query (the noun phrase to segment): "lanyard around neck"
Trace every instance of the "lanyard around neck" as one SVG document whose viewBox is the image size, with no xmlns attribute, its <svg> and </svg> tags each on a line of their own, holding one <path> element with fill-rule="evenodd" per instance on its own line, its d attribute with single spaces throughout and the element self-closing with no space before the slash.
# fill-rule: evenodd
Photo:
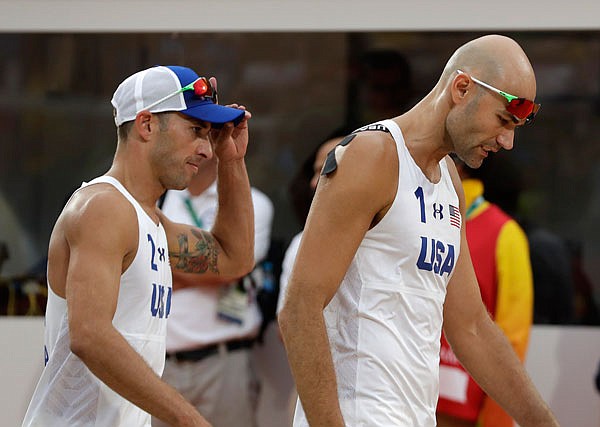
<svg viewBox="0 0 600 427">
<path fill-rule="evenodd" d="M 466 218 L 469 219 L 475 210 L 485 202 L 485 198 L 481 195 L 476 198 L 468 208 L 465 214 Z"/>
<path fill-rule="evenodd" d="M 201 219 L 202 218 L 199 218 L 197 213 L 193 206 L 190 198 L 189 197 L 185 197 L 184 202 L 187 209 L 194 222 L 197 227 L 201 228 L 203 227 L 203 223 Z"/>
</svg>

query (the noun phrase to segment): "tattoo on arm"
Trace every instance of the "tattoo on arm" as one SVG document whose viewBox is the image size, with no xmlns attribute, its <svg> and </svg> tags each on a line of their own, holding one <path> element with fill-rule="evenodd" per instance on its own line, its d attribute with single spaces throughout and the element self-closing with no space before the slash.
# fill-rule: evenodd
<svg viewBox="0 0 600 427">
<path fill-rule="evenodd" d="M 219 273 L 217 266 L 218 252 L 218 247 L 212 235 L 208 232 L 195 228 L 191 228 L 190 231 L 192 235 L 198 239 L 194 247 L 189 249 L 188 233 L 178 234 L 179 252 L 170 252 L 170 256 L 178 259 L 175 268 L 185 272 L 196 273 L 201 274 L 210 271 L 215 273 Z"/>
</svg>

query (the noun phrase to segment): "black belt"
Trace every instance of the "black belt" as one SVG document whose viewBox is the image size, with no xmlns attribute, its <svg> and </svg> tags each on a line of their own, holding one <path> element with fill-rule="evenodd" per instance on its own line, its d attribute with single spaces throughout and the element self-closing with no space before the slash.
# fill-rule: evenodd
<svg viewBox="0 0 600 427">
<path fill-rule="evenodd" d="M 219 350 L 220 344 L 213 344 L 198 349 L 173 352 L 165 354 L 167 359 L 174 358 L 178 361 L 199 361 L 213 355 L 218 354 Z M 228 351 L 232 351 L 250 348 L 254 345 L 254 339 L 247 339 L 245 340 L 233 340 L 222 343 Z"/>
</svg>

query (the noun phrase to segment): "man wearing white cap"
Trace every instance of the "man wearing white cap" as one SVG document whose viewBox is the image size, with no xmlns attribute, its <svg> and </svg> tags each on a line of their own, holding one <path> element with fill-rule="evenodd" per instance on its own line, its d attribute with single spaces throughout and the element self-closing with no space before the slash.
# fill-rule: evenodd
<svg viewBox="0 0 600 427">
<path fill-rule="evenodd" d="M 174 389 L 160 379 L 164 365 L 166 323 L 171 310 L 172 282 L 171 268 L 209 282 L 229 281 L 250 271 L 253 265 L 253 213 L 249 182 L 244 160 L 248 141 L 247 121 L 252 116 L 241 106 L 224 107 L 216 104 L 216 80 L 200 77 L 189 68 L 177 66 L 157 66 L 134 74 L 121 83 L 112 99 L 118 133 L 118 142 L 113 164 L 106 174 L 82 185 L 70 198 L 56 223 L 50 239 L 48 263 L 48 297 L 45 338 L 45 367 L 24 420 L 23 426 L 150 426 L 152 415 L 174 426 L 209 426 L 208 422 Z M 221 206 L 211 232 L 169 221 L 156 207 L 157 200 L 168 189 L 184 189 L 197 172 L 199 162 L 215 155 L 219 160 L 218 181 Z"/>
</svg>

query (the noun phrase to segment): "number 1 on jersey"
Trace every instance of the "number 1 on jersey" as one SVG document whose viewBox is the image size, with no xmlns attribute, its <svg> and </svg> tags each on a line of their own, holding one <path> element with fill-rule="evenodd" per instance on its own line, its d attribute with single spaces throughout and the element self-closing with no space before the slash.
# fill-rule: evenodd
<svg viewBox="0 0 600 427">
<path fill-rule="evenodd" d="M 424 196 L 422 187 L 419 186 L 415 191 L 414 193 L 420 204 L 420 211 L 421 217 L 420 219 L 422 223 L 426 223 L 425 209 Z"/>
</svg>

